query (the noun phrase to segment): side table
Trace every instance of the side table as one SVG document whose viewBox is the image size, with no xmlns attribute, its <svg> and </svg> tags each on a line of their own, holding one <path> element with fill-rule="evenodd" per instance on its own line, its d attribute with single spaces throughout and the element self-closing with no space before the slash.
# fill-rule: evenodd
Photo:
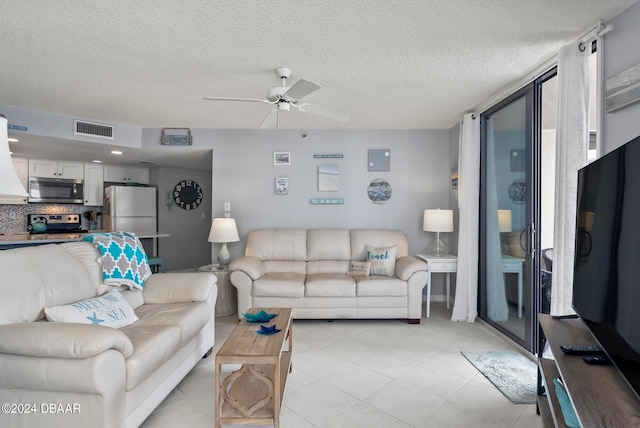
<svg viewBox="0 0 640 428">
<path fill-rule="evenodd" d="M 210 273 L 216 276 L 217 280 L 217 297 L 215 307 L 215 316 L 218 317 L 234 314 L 237 312 L 237 293 L 230 281 L 230 270 L 227 268 L 219 268 L 219 265 L 215 264 L 210 264 L 198 268 L 198 272 L 203 272 Z"/>
<path fill-rule="evenodd" d="M 427 317 L 430 317 L 431 285 L 431 279 L 432 273 L 447 273 L 446 286 L 446 300 L 447 310 L 450 306 L 450 273 L 457 273 L 457 256 L 453 255 L 436 256 L 428 254 L 416 254 L 416 257 L 424 261 L 428 264 L 428 272 L 427 297 L 427 303 L 426 307 Z"/>
</svg>

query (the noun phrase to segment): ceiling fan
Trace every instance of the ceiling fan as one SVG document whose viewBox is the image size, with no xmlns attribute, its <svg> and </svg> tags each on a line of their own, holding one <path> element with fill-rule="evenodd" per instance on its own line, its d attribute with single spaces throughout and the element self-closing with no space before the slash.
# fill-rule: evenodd
<svg viewBox="0 0 640 428">
<path fill-rule="evenodd" d="M 267 128 L 278 127 L 279 123 L 278 116 L 280 111 L 290 111 L 292 106 L 302 112 L 313 114 L 338 121 L 347 122 L 351 119 L 351 115 L 327 107 L 301 102 L 304 97 L 321 88 L 314 82 L 303 79 L 298 80 L 292 87 L 286 87 L 286 79 L 291 76 L 291 69 L 281 67 L 274 70 L 282 82 L 281 86 L 272 88 L 268 92 L 267 99 L 242 98 L 226 97 L 204 97 L 205 100 L 222 101 L 233 101 L 256 102 L 264 103 L 274 105 L 275 108 L 269 113 L 260 126 L 261 129 Z"/>
</svg>

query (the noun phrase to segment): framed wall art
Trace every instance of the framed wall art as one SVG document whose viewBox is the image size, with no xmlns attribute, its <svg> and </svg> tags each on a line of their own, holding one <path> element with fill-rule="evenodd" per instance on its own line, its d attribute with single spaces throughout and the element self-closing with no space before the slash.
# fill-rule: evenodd
<svg viewBox="0 0 640 428">
<path fill-rule="evenodd" d="M 390 149 L 369 149 L 368 152 L 368 171 L 382 172 L 386 172 L 390 171 Z"/>
<path fill-rule="evenodd" d="M 277 177 L 275 180 L 275 191 L 276 195 L 288 195 L 288 187 L 289 183 L 288 181 L 288 177 Z"/>
<path fill-rule="evenodd" d="M 275 165 L 290 165 L 291 163 L 291 153 L 289 152 L 274 152 L 273 157 L 274 166 Z"/>
<path fill-rule="evenodd" d="M 339 165 L 318 165 L 318 191 L 322 192 L 339 191 Z"/>
</svg>

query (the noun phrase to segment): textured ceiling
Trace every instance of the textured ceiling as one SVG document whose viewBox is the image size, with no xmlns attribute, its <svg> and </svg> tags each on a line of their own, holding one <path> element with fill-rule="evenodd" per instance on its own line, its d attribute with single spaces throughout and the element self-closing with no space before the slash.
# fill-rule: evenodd
<svg viewBox="0 0 640 428">
<path fill-rule="evenodd" d="M 465 112 L 523 76 L 554 55 L 562 45 L 592 29 L 598 19 L 608 19 L 632 4 L 634 0 L 424 0 L 283 1 L 267 0 L 209 0 L 134 2 L 127 0 L 66 0 L 62 2 L 34 0 L 0 0 L 2 13 L 0 17 L 0 103 L 35 110 L 60 113 L 109 123 L 151 127 L 257 129 L 272 107 L 258 103 L 203 101 L 204 96 L 265 98 L 268 89 L 280 84 L 273 70 L 280 65 L 294 70 L 288 86 L 301 78 L 316 82 L 323 87 L 304 99 L 308 102 L 352 113 L 352 121 L 345 123 L 295 111 L 280 114 L 280 128 L 292 129 L 445 129 L 454 125 Z"/>
</svg>

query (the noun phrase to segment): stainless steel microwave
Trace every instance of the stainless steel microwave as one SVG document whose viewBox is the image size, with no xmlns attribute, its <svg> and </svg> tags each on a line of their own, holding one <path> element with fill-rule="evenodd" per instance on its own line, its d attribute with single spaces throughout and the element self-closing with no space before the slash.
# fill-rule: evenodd
<svg viewBox="0 0 640 428">
<path fill-rule="evenodd" d="M 33 203 L 55 203 L 84 204 L 84 185 L 83 180 L 69 179 L 60 179 L 36 177 L 29 177 L 29 193 L 28 202 Z"/>
</svg>

